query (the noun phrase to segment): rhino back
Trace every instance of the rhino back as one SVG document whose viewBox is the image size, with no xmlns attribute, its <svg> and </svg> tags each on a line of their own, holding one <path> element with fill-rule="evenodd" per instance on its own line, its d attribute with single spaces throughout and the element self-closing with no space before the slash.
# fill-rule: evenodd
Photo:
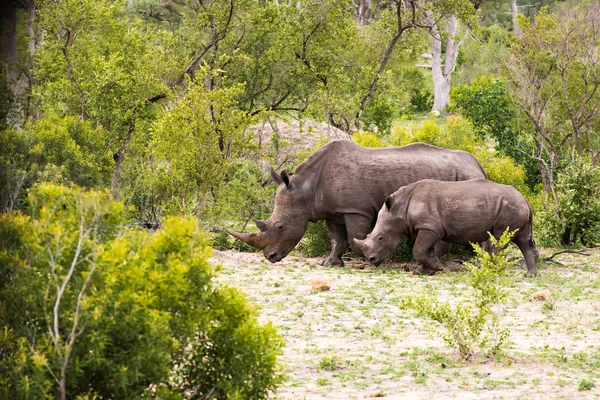
<svg viewBox="0 0 600 400">
<path fill-rule="evenodd" d="M 513 187 L 482 179 L 457 182 L 444 182 L 429 180 L 418 182 L 405 189 L 412 188 L 408 213 L 409 224 L 413 230 L 425 229 L 443 232 L 445 240 L 454 243 L 466 244 L 470 242 L 481 242 L 488 238 L 487 231 L 493 231 L 494 226 L 501 225 L 508 226 L 512 229 L 518 229 L 528 222 L 531 210 L 525 198 Z"/>
<path fill-rule="evenodd" d="M 301 165 L 296 173 L 310 175 L 315 185 L 315 208 L 324 213 L 355 213 L 371 216 L 375 215 L 387 197 L 399 188 L 423 179 L 432 179 L 450 181 L 480 178 L 486 178 L 486 174 L 477 160 L 467 152 L 448 150 L 421 143 L 416 143 L 401 147 L 372 149 L 363 147 L 348 141 L 337 141 L 325 146 L 320 154 L 315 153 L 313 158 L 307 159 L 307 165 Z"/>
</svg>

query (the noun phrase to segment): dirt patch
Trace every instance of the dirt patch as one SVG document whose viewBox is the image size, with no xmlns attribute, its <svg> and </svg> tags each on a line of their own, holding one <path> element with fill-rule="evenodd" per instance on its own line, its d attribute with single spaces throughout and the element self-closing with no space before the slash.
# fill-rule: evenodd
<svg viewBox="0 0 600 400">
<path fill-rule="evenodd" d="M 454 398 L 467 399 L 516 398 L 538 399 L 559 398 L 600 398 L 600 388 L 579 392 L 578 385 L 584 377 L 600 387 L 600 260 L 597 250 L 589 257 L 567 254 L 556 257 L 563 265 L 549 264 L 540 267 L 540 277 L 527 279 L 520 273 L 503 316 L 504 324 L 511 332 L 505 356 L 492 360 L 483 357 L 472 363 L 462 362 L 435 331 L 436 325 L 413 313 L 399 310 L 398 303 L 404 295 L 429 286 L 434 287 L 449 298 L 460 298 L 466 289 L 459 263 L 451 261 L 447 263 L 450 270 L 431 277 L 416 276 L 397 266 L 353 268 L 361 263 L 351 261 L 347 267 L 321 267 L 317 260 L 291 255 L 277 265 L 267 262 L 260 254 L 216 251 L 211 261 L 222 265 L 221 281 L 240 288 L 259 309 L 261 322 L 272 321 L 287 342 L 282 357 L 289 378 L 275 396 L 282 399 L 362 399 L 375 395 L 391 399 L 427 398 L 438 399 Z M 329 291 L 314 291 L 310 282 L 318 279 L 330 285 Z"/>
</svg>

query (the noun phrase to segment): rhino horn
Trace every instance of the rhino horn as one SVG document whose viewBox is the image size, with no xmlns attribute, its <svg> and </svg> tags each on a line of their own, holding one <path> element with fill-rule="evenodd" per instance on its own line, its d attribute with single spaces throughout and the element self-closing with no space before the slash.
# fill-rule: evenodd
<svg viewBox="0 0 600 400">
<path fill-rule="evenodd" d="M 267 224 L 263 221 L 262 220 L 254 219 L 254 222 L 258 228 L 259 228 L 261 232 L 264 232 L 269 229 L 268 228 Z"/>
<path fill-rule="evenodd" d="M 225 227 L 225 231 L 235 238 L 249 245 L 258 249 L 262 249 L 263 246 L 261 246 L 260 241 L 257 234 L 255 233 L 242 233 L 230 230 L 226 228 Z"/>
</svg>

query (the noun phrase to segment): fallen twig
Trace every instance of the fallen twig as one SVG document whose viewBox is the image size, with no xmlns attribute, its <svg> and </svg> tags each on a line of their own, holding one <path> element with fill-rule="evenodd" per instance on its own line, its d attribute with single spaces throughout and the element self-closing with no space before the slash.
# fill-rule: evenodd
<svg viewBox="0 0 600 400">
<path fill-rule="evenodd" d="M 549 257 L 544 258 L 544 261 L 550 261 L 555 262 L 560 264 L 560 263 L 552 259 L 556 256 L 557 256 L 561 254 L 568 253 L 583 255 L 586 256 L 590 256 L 590 254 L 588 253 L 586 253 L 582 250 L 564 250 L 553 254 Z"/>
</svg>

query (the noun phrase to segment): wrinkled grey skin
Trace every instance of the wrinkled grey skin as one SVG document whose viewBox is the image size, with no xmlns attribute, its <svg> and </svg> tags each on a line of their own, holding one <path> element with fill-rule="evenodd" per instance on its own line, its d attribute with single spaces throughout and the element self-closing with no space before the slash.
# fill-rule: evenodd
<svg viewBox="0 0 600 400">
<path fill-rule="evenodd" d="M 417 238 L 413 250 L 413 256 L 421 266 L 417 273 L 432 274 L 440 269 L 440 257 L 450 250 L 451 244 L 466 244 L 485 241 L 489 238 L 488 231 L 498 239 L 507 229 L 518 230 L 512 240 L 519 248 L 525 257 L 529 275 L 538 275 L 536 266 L 539 255 L 532 234 L 532 210 L 524 197 L 513 187 L 496 183 L 483 179 L 477 179 L 460 182 L 443 182 L 432 180 L 425 180 L 403 187 L 388 197 L 379 213 L 377 222 L 373 230 L 365 240 L 354 240 L 356 245 L 362 249 L 368 261 L 378 265 L 393 252 L 403 235 L 417 233 Z M 496 249 L 487 248 L 488 252 Z"/>
<path fill-rule="evenodd" d="M 233 236 L 263 251 L 264 256 L 271 262 L 277 262 L 284 258 L 302 238 L 309 222 L 324 220 L 331 238 L 332 253 L 323 261 L 323 265 L 343 265 L 342 256 L 349 242 L 354 253 L 362 257 L 362 252 L 352 239 L 364 239 L 374 224 L 379 209 L 387 197 L 401 187 L 426 178 L 451 181 L 488 177 L 479 162 L 469 153 L 443 149 L 420 143 L 416 143 L 401 147 L 370 149 L 345 140 L 331 142 L 314 153 L 296 169 L 295 175 L 289 176 L 284 170 L 280 175 L 272 170 L 272 177 L 279 185 L 276 194 L 274 211 L 268 221 L 255 221 L 261 232 L 247 234 L 228 231 Z"/>
</svg>

